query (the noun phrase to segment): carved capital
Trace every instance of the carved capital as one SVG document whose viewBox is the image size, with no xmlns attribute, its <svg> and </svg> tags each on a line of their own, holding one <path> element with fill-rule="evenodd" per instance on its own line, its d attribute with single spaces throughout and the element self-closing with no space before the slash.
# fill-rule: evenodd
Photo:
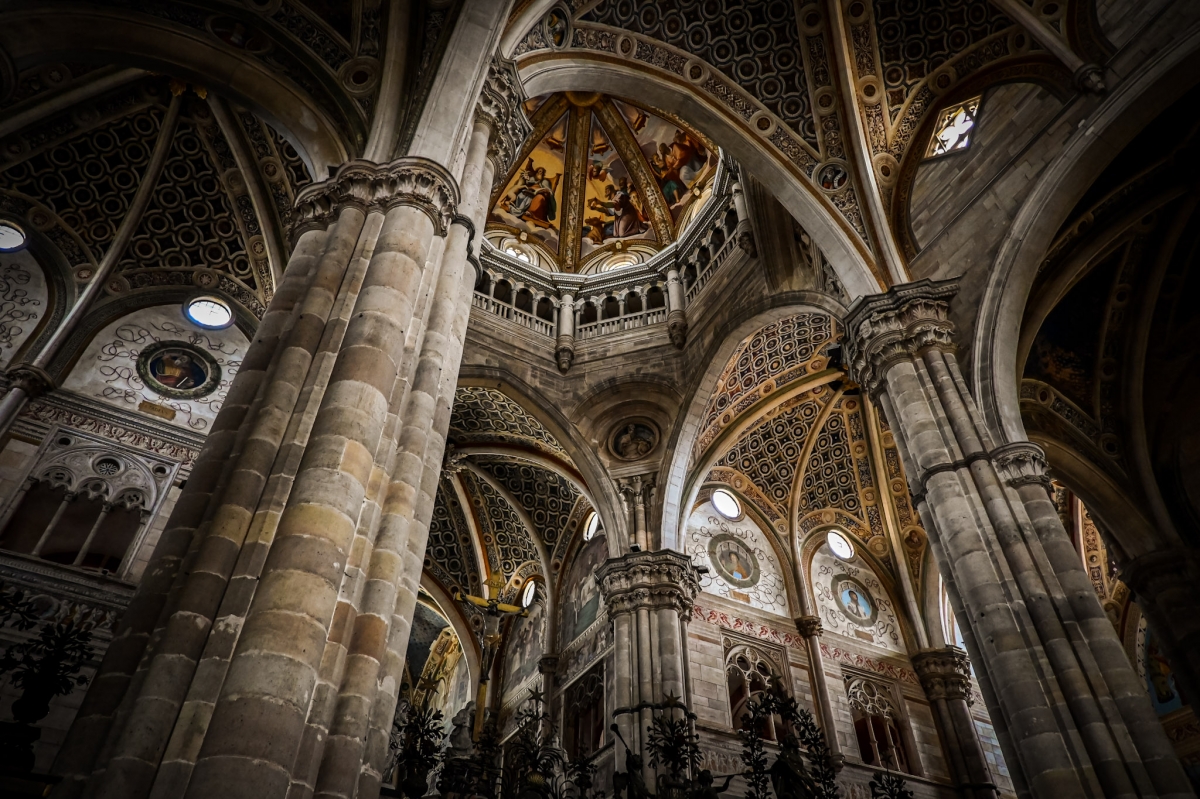
<svg viewBox="0 0 1200 799">
<path fill-rule="evenodd" d="M 998 447 L 991 453 L 996 469 L 1009 485 L 1016 488 L 1027 485 L 1038 485 L 1044 488 L 1053 499 L 1054 493 L 1051 480 L 1047 473 L 1048 466 L 1044 451 L 1037 444 L 1027 442 L 1015 442 Z"/>
<path fill-rule="evenodd" d="M 911 662 L 928 698 L 932 701 L 944 699 L 949 700 L 962 700 L 971 703 L 970 664 L 966 653 L 955 645 L 942 649 L 921 651 L 912 657 Z"/>
<path fill-rule="evenodd" d="M 56 383 L 49 373 L 38 367 L 26 364 L 20 364 L 7 371 L 7 377 L 11 385 L 22 390 L 28 399 L 33 399 L 48 392 L 56 387 Z"/>
<path fill-rule="evenodd" d="M 656 552 L 636 552 L 608 560 L 596 570 L 596 578 L 610 615 L 631 613 L 643 608 L 651 610 L 668 609 L 676 611 L 684 622 L 691 616 L 694 600 L 700 590 L 699 573 L 687 556 L 671 550 L 661 550 Z"/>
<path fill-rule="evenodd" d="M 862 297 L 853 304 L 846 318 L 846 361 L 852 379 L 874 396 L 882 389 L 887 372 L 895 363 L 914 359 L 926 349 L 935 348 L 951 351 L 955 348 L 953 337 L 954 328 L 949 319 L 949 302 L 957 291 L 957 280 L 934 281 L 923 280 L 894 287 L 886 293 Z"/>
<path fill-rule="evenodd" d="M 667 319 L 669 336 L 672 343 L 676 348 L 681 350 L 685 343 L 689 326 L 686 314 L 682 309 L 674 309 L 669 311 Z"/>
<path fill-rule="evenodd" d="M 480 95 L 475 114 L 477 120 L 487 125 L 491 131 L 489 142 L 488 155 L 495 167 L 493 189 L 506 180 L 512 163 L 532 129 L 524 111 L 525 95 L 518 78 L 514 62 L 496 57 L 491 64 Z"/>
<path fill-rule="evenodd" d="M 797 617 L 795 620 L 796 627 L 801 636 L 808 638 L 814 638 L 821 635 L 823 631 L 823 626 L 819 616 L 811 615 Z"/>
<path fill-rule="evenodd" d="M 376 211 L 385 212 L 395 207 L 404 205 L 416 208 L 427 214 L 433 223 L 436 235 L 445 236 L 456 214 L 459 197 L 457 183 L 447 170 L 432 160 L 416 157 L 404 157 L 387 164 L 378 164 L 362 160 L 351 161 L 339 167 L 335 175 L 323 182 L 305 187 L 297 197 L 291 236 L 293 240 L 306 230 L 327 227 L 345 207 L 357 207 L 365 212 Z"/>
</svg>

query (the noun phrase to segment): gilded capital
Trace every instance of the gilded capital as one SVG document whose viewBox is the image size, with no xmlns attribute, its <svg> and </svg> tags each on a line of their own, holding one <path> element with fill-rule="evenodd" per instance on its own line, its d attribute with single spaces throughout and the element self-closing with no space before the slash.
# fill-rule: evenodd
<svg viewBox="0 0 1200 799">
<path fill-rule="evenodd" d="M 418 157 L 404 157 L 384 165 L 362 160 L 354 160 L 342 165 L 328 180 L 306 187 L 297 195 L 293 226 L 290 232 L 293 241 L 306 230 L 327 227 L 345 207 L 356 207 L 365 212 L 385 212 L 397 206 L 412 206 L 427 214 L 433 223 L 436 235 L 445 236 L 456 214 L 459 197 L 457 182 L 446 169 L 432 160 Z"/>
<path fill-rule="evenodd" d="M 694 601 L 700 590 L 699 574 L 688 556 L 672 550 L 661 550 L 654 552 L 634 552 L 608 560 L 596 570 L 596 579 L 609 612 L 611 616 L 643 610 L 673 609 L 685 620 L 690 618 Z"/>
<path fill-rule="evenodd" d="M 928 698 L 932 701 L 944 699 L 971 701 L 970 664 L 966 652 L 954 645 L 942 649 L 921 651 L 912 657 L 911 662 Z"/>
<path fill-rule="evenodd" d="M 916 358 L 922 351 L 934 347 L 949 351 L 954 349 L 954 328 L 949 319 L 949 302 L 958 290 L 957 280 L 935 281 L 925 279 L 894 287 L 885 293 L 862 297 L 852 305 L 846 319 L 846 360 L 851 378 L 874 396 L 881 390 L 887 372 L 895 363 Z"/>
</svg>

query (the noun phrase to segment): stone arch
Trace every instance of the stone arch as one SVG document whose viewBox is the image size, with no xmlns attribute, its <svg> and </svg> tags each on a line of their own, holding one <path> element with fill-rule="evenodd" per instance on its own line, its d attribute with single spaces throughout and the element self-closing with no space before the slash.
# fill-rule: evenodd
<svg viewBox="0 0 1200 799">
<path fill-rule="evenodd" d="M 433 600 L 456 634 L 462 646 L 472 684 L 477 684 L 482 669 L 478 638 L 475 631 L 462 613 L 460 604 L 454 601 L 441 584 L 427 572 L 423 570 L 421 575 L 420 586 Z"/>
<path fill-rule="evenodd" d="M 1140 72 L 1119 85 L 1092 116 L 1089 124 L 1076 130 L 1055 160 L 1045 169 L 1015 217 L 987 277 L 972 337 L 972 376 L 976 395 L 985 420 L 998 434 L 1001 443 L 1027 440 L 1020 414 L 1018 382 L 1016 376 L 1018 341 L 1026 306 L 1040 264 L 1064 221 L 1095 179 L 1144 126 L 1140 122 L 1154 118 L 1200 80 L 1200 30 L 1194 30 L 1149 60 Z"/>
<path fill-rule="evenodd" d="M 529 96 L 558 91 L 600 91 L 616 95 L 637 97 L 653 106 L 674 109 L 681 116 L 718 141 L 727 152 L 766 186 L 809 232 L 830 261 L 851 298 L 879 292 L 884 282 L 868 246 L 807 178 L 801 170 L 748 125 L 747 120 L 718 104 L 698 87 L 669 72 L 638 62 L 582 52 L 539 52 L 518 62 L 518 72 Z"/>
<path fill-rule="evenodd" d="M 587 443 L 582 440 L 568 418 L 543 394 L 507 370 L 489 367 L 473 367 L 464 365 L 460 372 L 459 387 L 485 387 L 500 391 L 541 422 L 556 439 L 579 471 L 577 476 L 562 475 L 569 480 L 576 481 L 582 478 L 588 499 L 603 521 L 609 537 L 610 554 L 615 555 L 625 550 L 632 531 L 628 530 L 619 496 L 597 455 Z"/>
<path fill-rule="evenodd" d="M 658 478 L 663 506 L 662 547 L 677 549 L 686 517 L 680 510 L 693 506 L 702 476 L 708 473 L 691 464 L 692 454 L 701 432 L 700 426 L 707 404 L 726 365 L 740 343 L 759 329 L 796 313 L 807 312 L 825 313 L 840 321 L 846 311 L 836 300 L 817 291 L 783 292 L 752 304 L 717 331 L 708 350 L 702 354 L 698 362 L 708 364 L 685 395 L 677 423 L 667 440 L 670 456 L 664 460 Z"/>
<path fill-rule="evenodd" d="M 352 109 L 352 103 L 327 75 L 328 85 L 314 84 L 327 100 L 339 106 L 340 119 L 321 107 L 320 99 L 298 88 L 295 82 L 281 78 L 244 51 L 233 50 L 208 33 L 165 24 L 151 25 L 141 20 L 83 8 L 73 9 L 71 24 L 58 24 L 34 6 L 25 11 L 6 13 L 0 31 L 0 46 L 20 69 L 49 59 L 95 60 L 170 74 L 208 89 L 214 89 L 253 108 L 292 142 L 317 181 L 325 178 L 333 168 L 355 156 L 359 147 L 352 138 L 365 139 L 365 125 Z M 313 75 L 303 76 L 311 82 Z"/>
</svg>

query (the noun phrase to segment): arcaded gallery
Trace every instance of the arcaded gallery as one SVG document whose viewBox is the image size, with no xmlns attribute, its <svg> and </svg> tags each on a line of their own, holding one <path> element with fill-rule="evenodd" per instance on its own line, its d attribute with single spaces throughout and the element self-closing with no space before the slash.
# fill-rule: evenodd
<svg viewBox="0 0 1200 799">
<path fill-rule="evenodd" d="M 1196 799 L 1200 778 L 1200 0 L 0 0 L 0 799 Z"/>
</svg>

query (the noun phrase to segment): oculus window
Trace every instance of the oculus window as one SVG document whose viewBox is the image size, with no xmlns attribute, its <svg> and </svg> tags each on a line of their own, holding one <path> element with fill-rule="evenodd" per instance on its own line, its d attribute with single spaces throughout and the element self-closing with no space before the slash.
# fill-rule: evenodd
<svg viewBox="0 0 1200 799">
<path fill-rule="evenodd" d="M 0 251 L 5 252 L 10 252 L 19 249 L 25 245 L 26 241 L 26 237 L 24 233 L 20 228 L 13 224 L 5 221 L 0 221 Z"/>
<path fill-rule="evenodd" d="M 532 605 L 536 596 L 537 586 L 536 581 L 530 579 L 525 585 L 521 597 L 521 607 L 528 608 Z"/>
<path fill-rule="evenodd" d="M 966 149 L 970 144 L 981 101 L 981 95 L 959 104 L 950 107 L 942 111 L 938 118 L 934 133 L 930 141 L 926 154 L 927 158 L 940 156 Z"/>
<path fill-rule="evenodd" d="M 842 560 L 852 560 L 854 556 L 854 550 L 853 546 L 845 536 L 836 530 L 831 530 L 827 533 L 826 540 L 830 550 L 835 556 Z"/>
<path fill-rule="evenodd" d="M 715 490 L 711 498 L 711 503 L 718 513 L 726 518 L 731 520 L 740 518 L 742 514 L 740 504 L 732 494 L 722 489 Z"/>
<path fill-rule="evenodd" d="M 206 296 L 195 298 L 184 305 L 184 312 L 188 320 L 201 327 L 209 329 L 219 329 L 229 326 L 233 321 L 233 312 L 227 302 L 215 297 Z"/>
</svg>

